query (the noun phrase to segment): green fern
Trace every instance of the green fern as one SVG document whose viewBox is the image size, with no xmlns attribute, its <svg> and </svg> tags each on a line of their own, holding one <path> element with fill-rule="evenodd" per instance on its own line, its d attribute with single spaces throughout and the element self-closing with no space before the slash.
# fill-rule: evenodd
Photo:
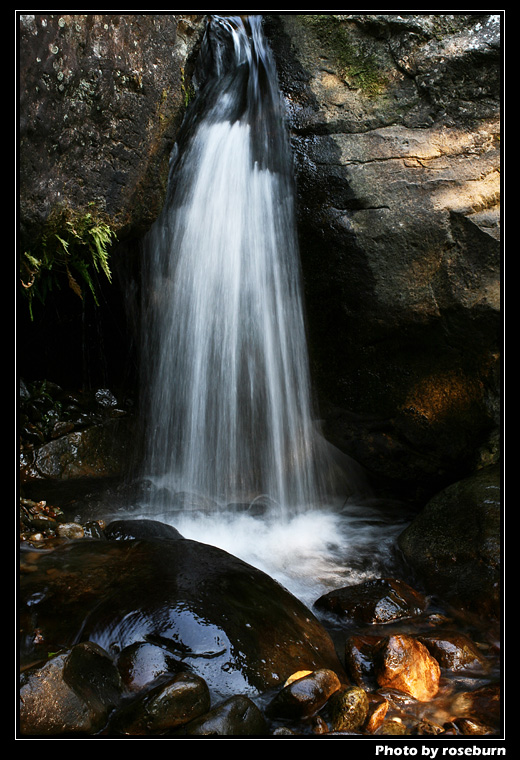
<svg viewBox="0 0 520 760">
<path fill-rule="evenodd" d="M 106 223 L 95 219 L 90 212 L 82 216 L 75 216 L 59 224 L 60 234 L 55 231 L 43 237 L 39 256 L 27 251 L 22 254 L 20 279 L 23 291 L 28 299 L 31 319 L 33 318 L 33 302 L 36 297 L 43 305 L 48 294 L 55 286 L 59 287 L 65 278 L 69 286 L 81 299 L 86 288 L 98 306 L 98 300 L 93 277 L 92 268 L 97 272 L 102 272 L 111 283 L 111 273 L 109 261 L 110 249 L 117 236 Z"/>
</svg>

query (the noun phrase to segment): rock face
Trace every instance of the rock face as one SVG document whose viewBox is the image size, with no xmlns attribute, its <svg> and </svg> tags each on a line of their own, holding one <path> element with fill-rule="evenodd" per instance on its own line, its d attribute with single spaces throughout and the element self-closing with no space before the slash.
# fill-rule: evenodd
<svg viewBox="0 0 520 760">
<path fill-rule="evenodd" d="M 342 448 L 385 482 L 403 482 L 415 490 L 419 481 L 427 493 L 471 470 L 476 462 L 489 459 L 497 416 L 497 357 L 499 350 L 499 184 L 500 17 L 481 14 L 397 15 L 367 14 L 319 15 L 284 14 L 268 22 L 287 104 L 295 154 L 300 212 L 300 236 L 307 300 L 312 357 L 328 434 Z"/>
<path fill-rule="evenodd" d="M 124 401 L 120 403 L 108 389 L 98 389 L 94 392 L 79 394 L 69 394 L 57 385 L 46 382 L 27 384 L 20 381 L 20 481 L 23 485 L 35 480 L 55 480 L 94 479 L 119 476 L 126 471 L 133 449 L 129 442 L 135 434 L 135 424 Z"/>
<path fill-rule="evenodd" d="M 100 14 L 28 15 L 20 16 L 20 217 L 23 242 L 28 246 L 41 235 L 50 218 L 66 207 L 82 214 L 93 208 L 109 220 L 111 227 L 122 239 L 129 230 L 147 230 L 160 210 L 167 179 L 169 154 L 185 108 L 184 71 L 197 40 L 200 18 L 196 15 Z"/>
</svg>

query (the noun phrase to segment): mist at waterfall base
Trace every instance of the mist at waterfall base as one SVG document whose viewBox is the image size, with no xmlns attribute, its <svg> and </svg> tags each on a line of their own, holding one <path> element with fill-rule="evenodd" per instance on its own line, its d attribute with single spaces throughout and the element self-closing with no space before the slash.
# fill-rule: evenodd
<svg viewBox="0 0 520 760">
<path fill-rule="evenodd" d="M 143 515 L 174 525 L 184 537 L 216 545 L 269 573 L 306 603 L 335 586 L 364 580 L 390 559 L 393 537 L 402 527 L 355 500 L 361 485 L 356 467 L 325 441 L 314 418 L 304 323 L 299 256 L 295 223 L 292 161 L 274 62 L 262 34 L 262 17 L 212 16 L 208 22 L 196 75 L 197 95 L 188 110 L 172 160 L 168 194 L 164 209 L 144 244 L 142 387 L 145 452 L 142 476 L 154 485 L 143 505 Z"/>
</svg>

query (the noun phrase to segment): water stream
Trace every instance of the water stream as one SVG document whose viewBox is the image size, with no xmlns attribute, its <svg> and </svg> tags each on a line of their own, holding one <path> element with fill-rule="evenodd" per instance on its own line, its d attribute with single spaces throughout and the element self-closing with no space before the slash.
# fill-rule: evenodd
<svg viewBox="0 0 520 760">
<path fill-rule="evenodd" d="M 342 500 L 351 485 L 334 452 L 321 436 L 312 407 L 295 222 L 292 165 L 274 64 L 262 34 L 260 15 L 243 19 L 239 16 L 211 16 L 202 46 L 199 93 L 187 116 L 172 165 L 168 199 L 161 216 L 145 241 L 144 308 L 146 329 L 143 344 L 143 389 L 146 449 L 143 473 L 157 484 L 160 497 L 153 508 L 167 512 L 176 493 L 193 495 L 213 513 L 234 504 L 271 504 L 282 517 Z"/>
</svg>

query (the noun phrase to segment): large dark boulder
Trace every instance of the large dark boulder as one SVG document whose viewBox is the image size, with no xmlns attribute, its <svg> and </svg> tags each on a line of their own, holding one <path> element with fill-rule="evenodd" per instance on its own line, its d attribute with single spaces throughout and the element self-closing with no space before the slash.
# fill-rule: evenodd
<svg viewBox="0 0 520 760">
<path fill-rule="evenodd" d="M 499 620 L 501 613 L 502 583 L 501 533 L 502 529 L 501 489 L 500 469 L 495 466 L 479 471 L 473 476 L 451 485 L 432 498 L 423 510 L 399 536 L 398 543 L 407 560 L 431 593 L 449 602 L 456 608 Z"/>
<path fill-rule="evenodd" d="M 93 642 L 114 655 L 139 642 L 153 643 L 163 648 L 178 665 L 202 677 L 207 683 L 212 694 L 225 698 L 235 694 L 252 695 L 282 684 L 295 671 L 329 668 L 344 679 L 344 673 L 329 635 L 309 610 L 269 576 L 218 548 L 181 538 L 152 540 L 136 539 L 108 541 L 84 540 L 63 543 L 51 551 L 23 553 L 23 571 L 20 584 L 22 642 L 20 650 L 22 663 L 34 661 L 80 640 Z"/>
</svg>

